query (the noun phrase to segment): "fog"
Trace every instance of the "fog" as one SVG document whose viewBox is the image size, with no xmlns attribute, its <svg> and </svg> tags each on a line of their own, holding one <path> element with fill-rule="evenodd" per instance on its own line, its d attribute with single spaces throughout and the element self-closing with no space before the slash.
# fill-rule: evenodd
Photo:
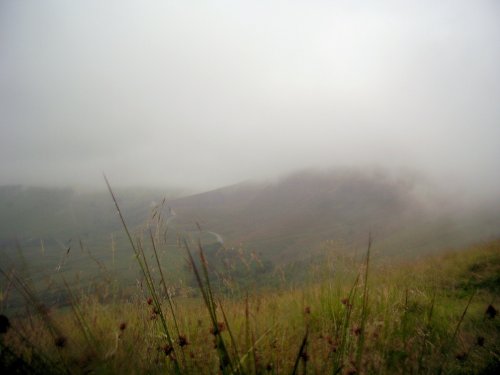
<svg viewBox="0 0 500 375">
<path fill-rule="evenodd" d="M 217 1 L 0 1 L 0 184 L 103 186 L 103 171 L 115 185 L 178 186 L 201 190 L 252 179 L 268 178 L 304 168 L 376 166 L 394 170 L 414 170 L 451 191 L 481 197 L 498 197 L 500 185 L 500 2 L 496 1 Z"/>
</svg>

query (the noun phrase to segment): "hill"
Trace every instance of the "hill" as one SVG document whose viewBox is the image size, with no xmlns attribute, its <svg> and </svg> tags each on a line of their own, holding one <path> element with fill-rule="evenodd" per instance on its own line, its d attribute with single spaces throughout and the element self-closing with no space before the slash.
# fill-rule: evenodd
<svg viewBox="0 0 500 375">
<path fill-rule="evenodd" d="M 177 235 L 202 241 L 213 269 L 220 273 L 229 273 L 232 278 L 266 284 L 277 270 L 301 279 L 303 265 L 321 262 L 330 251 L 359 254 L 364 251 L 369 232 L 375 240 L 373 250 L 378 259 L 411 259 L 447 248 L 460 247 L 476 241 L 497 237 L 500 233 L 500 209 L 494 206 L 474 211 L 451 211 L 435 193 L 422 193 L 430 190 L 422 181 L 410 177 L 392 176 L 378 171 L 356 170 L 335 170 L 331 171 L 302 171 L 271 182 L 243 183 L 199 194 L 177 198 L 174 191 L 166 195 L 159 190 L 115 189 L 116 196 L 130 229 L 145 242 L 146 250 L 150 248 L 145 223 L 154 229 L 155 235 L 168 233 L 158 244 L 162 263 L 170 282 L 183 284 L 186 280 L 185 254 L 178 246 Z M 80 192 L 70 189 L 54 189 L 16 186 L 0 186 L 0 247 L 3 269 L 14 267 L 25 271 L 35 281 L 53 282 L 53 273 L 74 280 L 92 280 L 106 270 L 122 285 L 134 286 L 138 278 L 137 265 L 108 192 Z M 55 288 L 54 295 L 46 298 L 61 300 L 60 288 Z"/>
<path fill-rule="evenodd" d="M 36 298 L 29 286 L 14 278 L 9 279 L 19 291 L 27 296 L 29 304 L 25 314 L 11 314 L 3 309 L 0 321 L 0 369 L 6 373 L 140 373 L 213 374 L 225 373 L 246 374 L 318 374 L 329 373 L 398 374 L 406 372 L 421 374 L 497 374 L 500 367 L 500 328 L 497 315 L 499 286 L 500 241 L 492 241 L 455 252 L 407 263 L 377 264 L 334 254 L 319 266 L 306 269 L 311 277 L 300 285 L 270 290 L 247 289 L 243 297 L 218 293 L 209 287 L 207 278 L 201 275 L 198 292 L 194 297 L 170 296 L 163 292 L 163 285 L 152 277 L 146 290 L 137 288 L 134 296 L 102 304 L 102 289 L 91 292 L 67 285 L 70 308 L 48 310 L 32 303 Z"/>
<path fill-rule="evenodd" d="M 4 270 L 14 269 L 41 287 L 43 299 L 56 303 L 65 300 L 61 293 L 61 276 L 72 282 L 90 283 L 104 271 L 115 274 L 125 284 L 135 283 L 136 275 L 132 255 L 116 213 L 113 201 L 107 191 L 80 191 L 68 188 L 51 188 L 16 186 L 0 186 L 0 268 Z M 179 193 L 171 190 L 163 191 L 152 189 L 117 189 L 120 204 L 132 227 L 138 227 L 148 219 L 152 208 L 166 196 L 171 198 Z"/>
<path fill-rule="evenodd" d="M 421 192 L 429 189 L 420 181 L 411 178 L 391 177 L 383 172 L 347 170 L 326 172 L 304 171 L 270 183 L 244 183 L 192 196 L 185 197 L 167 202 L 177 212 L 176 223 L 178 229 L 190 231 L 198 223 L 205 229 L 219 234 L 223 238 L 226 249 L 243 247 L 277 263 L 303 259 L 317 254 L 325 241 L 335 241 L 339 247 L 351 252 L 364 248 L 369 232 L 375 239 L 376 251 L 386 255 L 405 257 L 428 253 L 444 247 L 454 247 L 500 235 L 500 206 L 477 212 L 453 212 L 434 194 Z"/>
</svg>

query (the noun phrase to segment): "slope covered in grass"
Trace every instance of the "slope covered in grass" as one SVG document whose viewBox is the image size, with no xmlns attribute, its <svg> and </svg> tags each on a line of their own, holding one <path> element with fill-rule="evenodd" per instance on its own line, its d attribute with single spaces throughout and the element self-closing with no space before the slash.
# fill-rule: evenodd
<svg viewBox="0 0 500 375">
<path fill-rule="evenodd" d="M 300 283 L 310 278 L 307 268 L 323 262 L 330 249 L 360 257 L 369 232 L 375 238 L 373 251 L 377 259 L 405 260 L 483 239 L 494 238 L 500 225 L 500 210 L 496 207 L 452 213 L 443 209 L 442 202 L 430 193 L 423 194 L 425 183 L 416 179 L 391 176 L 380 172 L 363 170 L 334 170 L 325 172 L 305 171 L 268 183 L 244 183 L 182 198 L 162 199 L 162 192 L 150 190 L 118 190 L 116 196 L 130 230 L 150 246 L 148 238 L 152 229 L 155 237 L 165 237 L 159 243 L 159 257 L 165 269 L 165 277 L 175 290 L 188 285 L 195 286 L 195 280 L 185 266 L 185 255 L 177 238 L 186 237 L 202 239 L 212 270 L 210 278 L 224 280 L 227 288 L 238 284 L 241 291 L 248 286 L 278 285 Z M 52 305 L 65 304 L 67 295 L 61 279 L 92 289 L 104 278 L 108 284 L 98 287 L 113 291 L 119 284 L 122 290 L 132 290 L 142 277 L 108 193 L 78 193 L 69 189 L 28 188 L 12 186 L 0 188 L 0 249 L 3 269 L 15 268 L 36 285 L 43 301 Z M 11 304 L 19 302 L 11 298 Z"/>
<path fill-rule="evenodd" d="M 357 260 L 332 252 L 322 265 L 309 270 L 311 277 L 300 285 L 290 288 L 256 291 L 249 287 L 243 297 L 220 294 L 209 288 L 203 274 L 203 262 L 197 266 L 201 281 L 197 294 L 191 297 L 179 296 L 169 301 L 157 279 L 151 278 L 153 285 L 137 289 L 135 297 L 106 304 L 100 303 L 98 293 L 88 295 L 72 290 L 71 307 L 62 310 L 37 312 L 32 304 L 26 316 L 10 317 L 11 328 L 2 337 L 2 366 L 25 366 L 45 372 L 98 373 L 274 373 L 279 374 L 302 373 L 320 374 L 329 373 L 413 373 L 494 374 L 500 369 L 500 323 L 497 315 L 500 266 L 500 241 L 491 241 L 461 250 L 408 263 L 366 262 L 366 258 Z M 204 303 L 202 294 L 210 292 L 209 301 Z M 222 342 L 226 350 L 221 355 Z M 215 329 L 211 316 L 215 318 Z"/>
<path fill-rule="evenodd" d="M 346 169 L 326 171 L 304 171 L 267 183 L 244 183 L 167 202 L 177 213 L 176 223 L 179 229 L 190 230 L 197 221 L 204 228 L 217 232 L 224 238 L 226 247 L 238 247 L 242 245 L 262 257 L 281 265 L 290 261 L 302 260 L 317 254 L 325 241 L 334 240 L 350 251 L 363 245 L 370 231 L 377 240 L 375 244 L 379 253 L 392 256 L 397 255 L 405 257 L 434 252 L 445 247 L 459 247 L 485 238 L 497 236 L 500 223 L 500 208 L 496 207 L 473 213 L 468 210 L 453 211 L 449 209 L 450 202 L 438 197 L 437 193 L 422 180 L 409 176 L 393 176 L 379 171 Z"/>
</svg>

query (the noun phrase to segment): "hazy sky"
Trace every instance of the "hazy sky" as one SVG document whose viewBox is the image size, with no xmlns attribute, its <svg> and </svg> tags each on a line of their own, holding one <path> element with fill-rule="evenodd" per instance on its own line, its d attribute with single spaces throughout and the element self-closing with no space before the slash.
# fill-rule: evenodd
<svg viewBox="0 0 500 375">
<path fill-rule="evenodd" d="M 175 185 L 210 188 L 248 179 L 266 177 L 309 166 L 322 167 L 341 165 L 383 165 L 392 168 L 416 168 L 436 179 L 485 194 L 500 190 L 500 0 L 401 1 L 105 1 L 20 1 L 0 0 L 0 184 L 22 183 L 40 185 L 103 185 L 102 172 L 106 172 L 115 185 Z"/>
</svg>

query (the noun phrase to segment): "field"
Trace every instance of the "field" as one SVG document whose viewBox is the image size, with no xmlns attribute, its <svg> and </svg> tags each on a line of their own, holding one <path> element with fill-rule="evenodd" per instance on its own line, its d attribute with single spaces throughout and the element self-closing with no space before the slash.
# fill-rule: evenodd
<svg viewBox="0 0 500 375">
<path fill-rule="evenodd" d="M 500 241 L 492 241 L 416 262 L 392 264 L 371 259 L 355 259 L 333 250 L 320 265 L 311 265 L 307 277 L 297 285 L 279 288 L 218 289 L 212 278 L 201 247 L 195 251 L 186 243 L 192 254 L 191 268 L 198 278 L 198 288 L 185 293 L 173 293 L 161 283 L 162 276 L 152 265 L 154 260 L 137 241 L 134 246 L 144 272 L 144 285 L 138 285 L 134 294 L 103 304 L 104 289 L 96 288 L 92 295 L 68 286 L 69 305 L 49 312 L 37 298 L 29 282 L 11 273 L 3 275 L 22 292 L 30 306 L 23 315 L 1 317 L 2 373 L 196 373 L 280 374 L 307 373 L 315 374 L 394 373 L 499 373 L 500 327 L 495 305 L 500 286 Z M 196 253 L 203 258 L 195 261 Z"/>
<path fill-rule="evenodd" d="M 424 215 L 422 207 L 408 203 L 409 193 L 383 179 L 303 176 L 262 190 L 239 186 L 171 201 L 172 206 L 152 201 L 150 194 L 128 195 L 129 203 L 122 205 L 110 187 L 107 199 L 101 194 L 88 196 L 66 192 L 4 188 L 2 204 L 10 214 L 2 216 L 3 231 L 23 226 L 22 206 L 30 216 L 35 208 L 40 210 L 24 227 L 25 233 L 13 241 L 3 234 L 0 293 L 0 364 L 2 373 L 66 373 L 140 374 L 144 373 L 209 374 L 394 374 L 494 374 L 500 371 L 500 327 L 497 312 L 500 283 L 500 240 L 491 239 L 458 248 L 446 239 L 461 231 L 469 239 L 479 235 L 484 227 L 491 234 L 499 215 L 487 216 L 461 227 Z M 350 233 L 359 232 L 378 217 L 378 229 L 389 236 L 354 235 L 352 243 L 342 240 Z M 256 229 L 247 239 L 258 250 L 260 241 L 267 253 L 237 245 L 244 230 Z M 190 218 L 197 212 L 216 217 L 207 223 L 218 232 L 203 229 L 207 221 Z M 379 214 L 385 206 L 395 215 L 391 219 Z M 356 221 L 364 216 L 360 230 L 356 230 Z M 410 238 L 414 238 L 413 245 L 402 245 Z M 397 225 L 394 217 L 407 218 Z M 313 185 L 317 190 L 313 196 L 308 192 Z M 194 220 L 195 228 L 189 230 L 189 221 Z"/>
</svg>

